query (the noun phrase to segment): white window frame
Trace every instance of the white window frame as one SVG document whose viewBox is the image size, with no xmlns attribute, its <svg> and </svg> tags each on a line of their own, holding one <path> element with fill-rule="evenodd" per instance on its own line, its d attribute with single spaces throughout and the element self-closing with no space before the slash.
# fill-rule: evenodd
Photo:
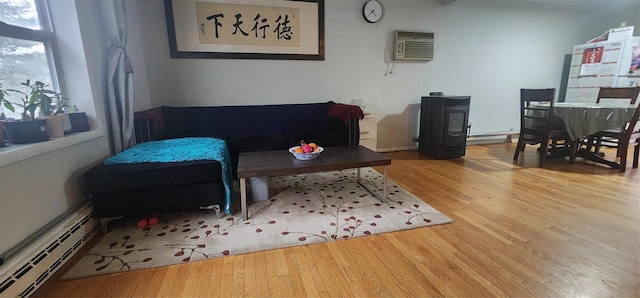
<svg viewBox="0 0 640 298">
<path fill-rule="evenodd" d="M 52 24 L 47 0 L 34 0 L 40 23 L 42 29 L 36 30 L 32 29 L 0 22 L 0 36 L 32 41 L 38 42 L 42 42 L 44 45 L 53 89 L 57 90 L 65 95 L 62 73 L 57 70 L 61 69 L 59 61 L 60 59 Z"/>
<path fill-rule="evenodd" d="M 66 96 L 62 67 L 64 61 L 62 60 L 56 45 L 56 36 L 53 31 L 53 21 L 51 17 L 51 12 L 48 0 L 35 0 L 36 6 L 40 19 L 42 29 L 38 30 L 29 29 L 0 22 L 0 35 L 13 38 L 17 38 L 34 41 L 43 41 L 52 78 L 52 87 L 61 92 Z M 0 148 L 0 168 L 14 164 L 24 160 L 66 148 L 98 138 L 105 137 L 104 131 L 97 127 L 93 127 L 90 131 L 71 134 L 62 138 L 52 139 L 48 141 L 28 144 L 13 144 Z M 85 111 L 95 115 L 95 108 L 92 97 L 90 95 L 91 104 L 85 104 Z M 75 4 L 65 4 L 63 5 L 71 5 L 75 7 Z M 71 105 L 74 105 L 72 98 Z M 57 5 L 62 3 L 53 3 Z"/>
</svg>

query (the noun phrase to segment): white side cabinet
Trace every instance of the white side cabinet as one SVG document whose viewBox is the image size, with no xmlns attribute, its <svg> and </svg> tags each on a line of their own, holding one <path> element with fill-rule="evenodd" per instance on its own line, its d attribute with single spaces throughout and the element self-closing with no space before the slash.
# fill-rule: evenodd
<svg viewBox="0 0 640 298">
<path fill-rule="evenodd" d="M 360 132 L 360 144 L 368 148 L 373 151 L 376 151 L 377 145 L 377 116 L 367 115 L 361 120 L 359 124 Z"/>
</svg>

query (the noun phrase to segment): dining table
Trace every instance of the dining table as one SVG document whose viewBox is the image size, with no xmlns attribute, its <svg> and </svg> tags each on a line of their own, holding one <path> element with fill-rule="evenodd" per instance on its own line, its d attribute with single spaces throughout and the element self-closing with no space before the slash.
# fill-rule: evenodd
<svg viewBox="0 0 640 298">
<path fill-rule="evenodd" d="M 631 119 L 637 108 L 637 104 L 619 103 L 604 103 L 582 102 L 559 102 L 554 104 L 554 113 L 563 123 L 572 141 L 572 145 L 579 145 L 582 140 L 600 131 L 624 127 L 627 122 Z M 618 162 L 605 159 L 599 154 L 587 148 L 577 148 L 576 156 L 599 163 L 605 164 L 617 170 L 620 166 Z"/>
</svg>

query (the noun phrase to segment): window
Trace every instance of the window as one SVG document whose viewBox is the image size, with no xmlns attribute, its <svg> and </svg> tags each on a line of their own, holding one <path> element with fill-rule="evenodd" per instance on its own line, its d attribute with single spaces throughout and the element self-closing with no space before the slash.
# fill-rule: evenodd
<svg viewBox="0 0 640 298">
<path fill-rule="evenodd" d="M 49 85 L 49 89 L 60 90 L 59 80 L 55 70 L 54 36 L 52 30 L 46 0 L 0 0 L 0 83 L 5 90 L 9 89 L 20 90 L 28 92 L 21 83 L 30 80 L 32 84 L 37 80 Z M 15 113 L 1 106 L 0 112 L 4 112 L 7 118 L 20 118 L 20 108 L 14 105 L 16 109 Z M 10 93 L 8 100 L 14 102 L 20 102 L 19 94 Z"/>
</svg>

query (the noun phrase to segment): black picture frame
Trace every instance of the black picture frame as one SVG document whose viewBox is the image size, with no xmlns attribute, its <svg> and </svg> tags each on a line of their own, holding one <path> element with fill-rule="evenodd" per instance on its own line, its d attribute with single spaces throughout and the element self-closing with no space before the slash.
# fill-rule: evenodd
<svg viewBox="0 0 640 298">
<path fill-rule="evenodd" d="M 185 5 L 185 2 L 194 3 L 199 0 L 164 0 L 165 11 L 169 44 L 170 54 L 171 58 L 211 59 L 265 59 L 288 60 L 324 60 L 325 53 L 324 24 L 324 0 L 275 0 L 273 1 L 292 2 L 302 2 L 310 4 L 317 10 L 317 32 L 311 32 L 314 43 L 317 34 L 317 50 L 314 45 L 312 53 L 296 53 L 292 52 L 288 53 L 262 51 L 259 46 L 253 46 L 258 50 L 249 52 L 243 51 L 233 51 L 233 45 L 226 45 L 227 50 L 203 50 L 197 49 L 179 50 L 179 46 L 182 41 L 181 36 L 182 32 L 177 32 L 176 27 L 176 15 L 174 15 L 174 4 L 179 2 L 180 5 Z M 200 46 L 192 42 L 194 48 Z M 217 3 L 214 0 L 209 2 Z M 300 20 L 305 22 L 310 20 Z M 315 20 L 310 21 L 315 23 Z"/>
</svg>

